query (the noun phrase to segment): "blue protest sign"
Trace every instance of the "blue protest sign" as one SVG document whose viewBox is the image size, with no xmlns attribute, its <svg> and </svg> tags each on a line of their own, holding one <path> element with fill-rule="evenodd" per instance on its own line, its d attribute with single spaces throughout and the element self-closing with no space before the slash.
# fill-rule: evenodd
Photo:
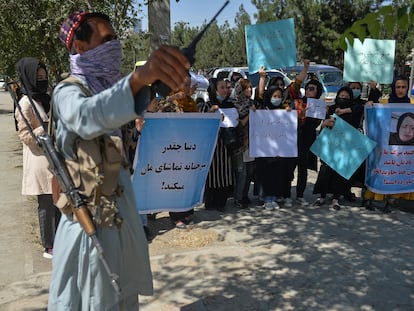
<svg viewBox="0 0 414 311">
<path fill-rule="evenodd" d="M 367 157 L 375 146 L 376 142 L 368 138 L 337 115 L 333 115 L 336 118 L 335 125 L 332 129 L 326 128 L 323 129 L 313 144 L 310 149 L 313 153 L 344 178 L 349 179 Z"/>
<path fill-rule="evenodd" d="M 367 136 L 377 142 L 377 145 L 367 159 L 366 184 L 369 189 L 377 193 L 386 194 L 403 193 L 414 192 L 414 106 L 410 104 L 400 104 L 392 103 L 386 105 L 380 104 L 376 104 L 372 107 L 366 107 L 365 114 Z M 411 132 L 405 140 L 404 136 L 406 130 Z M 411 130 L 404 125 L 407 123 L 411 124 Z"/>
<path fill-rule="evenodd" d="M 365 39 L 363 43 L 358 39 L 355 39 L 352 47 L 347 40 L 347 50 L 344 54 L 344 80 L 350 82 L 354 81 L 367 82 L 374 80 L 380 83 L 388 84 L 392 83 L 394 72 L 395 40 L 387 40 Z"/>
<path fill-rule="evenodd" d="M 217 139 L 220 119 L 220 113 L 154 113 L 145 115 L 145 125 L 140 138 L 136 154 L 136 163 L 134 169 L 133 184 L 137 205 L 137 209 L 141 214 L 165 211 L 185 211 L 202 202 L 204 186 Z"/>
<path fill-rule="evenodd" d="M 249 73 L 254 73 L 258 71 L 262 65 L 267 69 L 277 69 L 283 67 L 287 67 L 296 65 L 296 38 L 294 28 L 294 22 L 293 17 L 289 19 L 253 25 L 246 25 L 245 27 L 246 45 Z"/>
</svg>

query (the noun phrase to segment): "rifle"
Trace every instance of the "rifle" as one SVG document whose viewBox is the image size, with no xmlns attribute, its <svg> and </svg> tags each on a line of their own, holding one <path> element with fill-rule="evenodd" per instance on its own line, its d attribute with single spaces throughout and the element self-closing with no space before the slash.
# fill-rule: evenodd
<svg viewBox="0 0 414 311">
<path fill-rule="evenodd" d="M 53 140 L 47 132 L 47 129 L 37 109 L 29 90 L 24 83 L 23 79 L 21 79 L 24 88 L 26 89 L 30 104 L 37 118 L 42 125 L 44 130 L 43 134 L 36 136 L 29 122 L 24 116 L 16 96 L 8 86 L 8 90 L 31 135 L 35 140 L 38 146 L 42 147 L 49 164 L 49 169 L 57 179 L 63 193 L 65 193 L 71 201 L 73 212 L 84 231 L 91 239 L 97 251 L 99 257 L 106 271 L 117 294 L 120 294 L 121 290 L 118 282 L 119 276 L 111 272 L 108 264 L 105 259 L 103 248 L 97 236 L 96 227 L 92 220 L 92 217 L 86 203 L 82 197 L 78 189 L 76 188 L 67 168 L 63 157 L 56 148 Z"/>
<path fill-rule="evenodd" d="M 222 12 L 225 7 L 229 4 L 230 0 L 227 0 L 220 9 L 210 21 L 198 34 L 193 40 L 187 47 L 182 49 L 181 52 L 186 56 L 190 63 L 190 65 L 193 65 L 195 61 L 195 57 L 194 56 L 196 51 L 196 47 L 198 43 L 206 31 L 211 25 L 215 20 L 220 13 Z M 154 93 L 158 93 L 159 94 L 163 97 L 165 97 L 169 94 L 171 90 L 167 85 L 160 81 L 156 81 L 152 86 Z"/>
</svg>

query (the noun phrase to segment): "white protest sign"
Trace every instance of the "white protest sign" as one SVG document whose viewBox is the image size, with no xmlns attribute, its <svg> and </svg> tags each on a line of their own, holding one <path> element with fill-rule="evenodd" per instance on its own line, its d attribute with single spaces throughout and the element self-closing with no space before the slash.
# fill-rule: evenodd
<svg viewBox="0 0 414 311">
<path fill-rule="evenodd" d="M 249 135 L 250 157 L 297 157 L 297 132 L 298 118 L 296 110 L 289 111 L 280 109 L 275 110 L 262 110 L 250 111 L 249 118 Z"/>
<path fill-rule="evenodd" d="M 326 117 L 326 102 L 322 100 L 312 98 L 308 98 L 307 100 L 307 104 L 306 117 L 310 117 L 324 120 Z"/>
</svg>

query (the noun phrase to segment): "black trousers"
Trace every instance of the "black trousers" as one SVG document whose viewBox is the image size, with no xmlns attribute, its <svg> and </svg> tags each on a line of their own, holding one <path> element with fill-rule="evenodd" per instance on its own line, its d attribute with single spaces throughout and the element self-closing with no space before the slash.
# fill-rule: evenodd
<svg viewBox="0 0 414 311">
<path fill-rule="evenodd" d="M 56 231 L 61 215 L 60 211 L 53 203 L 52 194 L 44 194 L 42 195 L 38 195 L 38 216 L 40 229 L 40 233 L 42 244 L 44 248 L 53 248 L 54 240 Z"/>
</svg>

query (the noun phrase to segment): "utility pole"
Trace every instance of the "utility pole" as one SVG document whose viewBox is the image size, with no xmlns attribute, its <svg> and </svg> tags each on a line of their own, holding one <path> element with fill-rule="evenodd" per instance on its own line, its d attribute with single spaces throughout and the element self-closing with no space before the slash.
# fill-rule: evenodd
<svg viewBox="0 0 414 311">
<path fill-rule="evenodd" d="M 160 45 L 165 44 L 171 44 L 171 35 L 170 0 L 153 0 L 148 2 L 148 23 L 149 33 L 151 34 L 150 43 L 150 53 L 157 49 Z"/>
</svg>

